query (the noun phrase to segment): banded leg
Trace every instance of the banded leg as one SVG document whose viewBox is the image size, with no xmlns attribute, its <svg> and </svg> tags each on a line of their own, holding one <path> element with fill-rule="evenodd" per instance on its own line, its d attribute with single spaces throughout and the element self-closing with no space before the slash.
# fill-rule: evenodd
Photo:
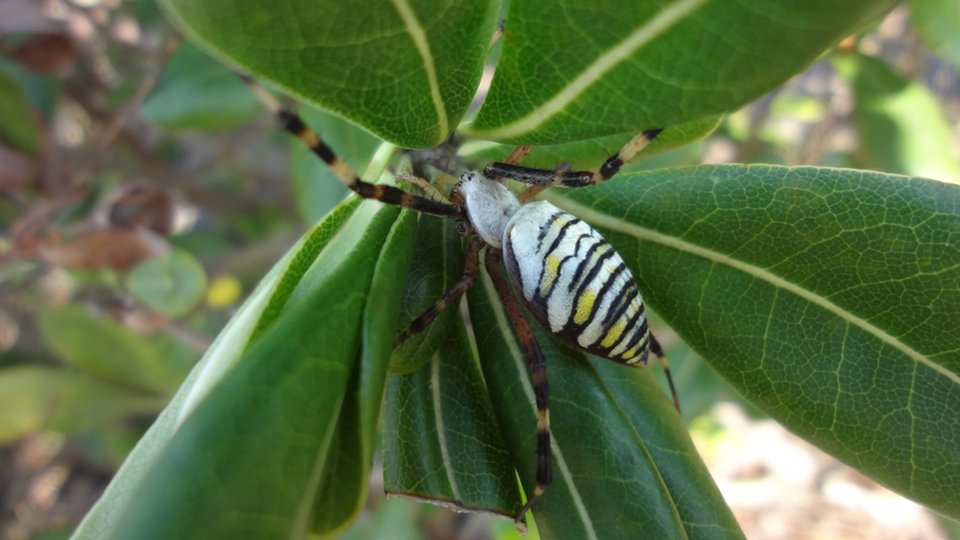
<svg viewBox="0 0 960 540">
<path fill-rule="evenodd" d="M 411 322 L 408 327 L 394 340 L 394 347 L 398 346 L 411 336 L 425 330 L 445 309 L 458 300 L 474 283 L 479 265 L 479 252 L 485 243 L 478 237 L 474 237 L 468 246 L 465 256 L 465 262 L 462 277 L 451 287 L 432 305 L 423 313 Z"/>
<path fill-rule="evenodd" d="M 548 401 L 549 393 L 545 358 L 530 326 L 522 314 L 521 309 L 511 292 L 500 266 L 501 253 L 497 250 L 490 247 L 486 252 L 485 267 L 492 280 L 499 297 L 514 328 L 530 369 L 537 412 L 537 453 L 536 486 L 533 492 L 515 517 L 516 523 L 523 523 L 526 513 L 537 498 L 543 494 L 552 480 L 552 459 L 550 443 L 550 427 Z"/>
<path fill-rule="evenodd" d="M 667 380 L 673 402 L 678 414 L 680 411 L 680 405 L 678 396 L 672 376 L 669 364 L 660 344 L 654 336 L 652 332 L 648 332 L 649 346 L 649 351 L 657 357 L 663 371 Z"/>
<path fill-rule="evenodd" d="M 316 155 L 326 163 L 345 186 L 361 197 L 380 201 L 385 203 L 412 209 L 422 212 L 443 217 L 460 218 L 465 217 L 465 210 L 459 205 L 434 200 L 401 190 L 393 186 L 369 183 L 361 179 L 344 160 L 337 156 L 318 134 L 308 128 L 304 121 L 294 112 L 282 106 L 271 93 L 247 76 L 240 75 L 241 79 L 246 83 L 253 93 L 278 119 L 285 130 L 299 139 Z"/>
<path fill-rule="evenodd" d="M 644 131 L 630 139 L 618 152 L 610 156 L 596 172 L 586 171 L 571 171 L 560 168 L 552 170 L 527 167 L 515 164 L 498 162 L 488 166 L 484 170 L 484 175 L 490 178 L 502 177 L 533 185 L 565 187 L 580 187 L 594 184 L 607 180 L 616 174 L 622 166 L 633 158 L 655 138 L 661 133 L 663 129 L 654 129 Z"/>
</svg>

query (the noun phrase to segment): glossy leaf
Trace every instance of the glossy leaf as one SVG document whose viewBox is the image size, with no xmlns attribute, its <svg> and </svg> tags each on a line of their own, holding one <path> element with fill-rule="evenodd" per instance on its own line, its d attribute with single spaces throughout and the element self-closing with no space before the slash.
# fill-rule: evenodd
<svg viewBox="0 0 960 540">
<path fill-rule="evenodd" d="M 634 269 L 646 299 L 712 366 L 758 407 L 816 445 L 887 486 L 946 515 L 960 517 L 960 504 L 953 494 L 960 471 L 960 314 L 960 250 L 955 240 L 960 231 L 960 188 L 938 182 L 850 170 L 761 166 L 721 166 L 650 172 L 588 189 L 552 193 L 549 199 L 598 226 Z"/>
<path fill-rule="evenodd" d="M 533 514 L 543 538 L 656 538 L 699 537 L 729 538 L 741 536 L 737 525 L 696 452 L 668 396 L 658 389 L 649 370 L 603 365 L 549 339 L 536 327 L 538 338 L 548 362 L 554 479 L 544 496 L 533 505 Z M 489 279 L 484 275 L 470 295 L 470 312 L 485 378 L 515 466 L 528 493 L 532 491 L 536 464 L 536 427 L 534 398 L 526 364 L 513 331 Z"/>
<path fill-rule="evenodd" d="M 460 121 L 476 90 L 488 44 L 496 23 L 497 3 L 490 0 L 409 1 L 346 3 L 332 1 L 296 0 L 279 6 L 251 1 L 216 0 L 201 2 L 186 0 L 163 0 L 162 4 L 183 31 L 219 57 L 309 103 L 320 106 L 361 125 L 386 140 L 407 147 L 424 147 L 439 144 Z"/>
<path fill-rule="evenodd" d="M 574 142 L 549 145 L 535 146 L 522 163 L 527 166 L 552 169 L 564 164 L 569 165 L 572 170 L 596 170 L 609 157 L 615 153 L 629 140 L 637 134 L 630 132 Z M 664 130 L 630 165 L 651 158 L 701 139 L 710 134 L 720 123 L 721 117 L 712 117 L 669 127 Z M 485 142 L 466 143 L 460 152 L 474 160 L 499 161 L 509 154 L 514 145 Z"/>
<path fill-rule="evenodd" d="M 382 405 L 386 375 L 397 324 L 402 290 L 396 286 L 397 277 L 405 274 L 409 268 L 416 215 L 406 211 L 393 226 L 377 258 L 363 313 L 360 359 L 352 372 L 331 447 L 321 475 L 321 480 L 314 500 L 312 533 L 330 534 L 346 527 L 366 501 L 368 483 Z"/>
<path fill-rule="evenodd" d="M 437 503 L 442 503 L 458 509 L 494 513 L 511 518 L 521 506 L 513 465 L 503 444 L 479 367 L 470 347 L 462 321 L 457 320 L 452 326 L 440 348 L 423 368 L 407 375 L 390 376 L 385 403 L 383 446 L 385 492 Z"/>
<path fill-rule="evenodd" d="M 812 2 L 768 1 L 729 2 L 720 0 L 680 0 L 637 3 L 627 0 L 565 0 L 547 8 L 540 2 L 522 1 L 510 2 L 502 54 L 487 98 L 470 129 L 476 137 L 500 141 L 549 144 L 673 125 L 730 111 L 774 88 L 808 64 L 844 36 L 889 10 L 895 3 L 889 0 L 817 1 Z"/>
<path fill-rule="evenodd" d="M 396 219 L 396 209 L 384 209 L 384 215 L 376 214 L 376 205 L 367 204 L 359 214 L 354 200 L 341 206 L 313 230 L 278 263 L 227 326 L 171 402 L 125 462 L 100 501 L 87 516 L 76 533 L 76 538 L 123 538 L 147 531 L 163 536 L 179 530 L 189 537 L 245 526 L 243 536 L 275 537 L 277 528 L 311 528 L 309 514 L 313 491 L 305 490 L 303 481 L 317 487 L 319 467 L 331 443 L 331 436 L 346 390 L 347 378 L 359 352 L 361 315 L 370 278 L 381 246 Z M 237 508 L 266 500 L 277 502 L 287 519 L 269 519 L 256 512 L 246 512 Z M 292 481 L 274 468 L 286 466 L 298 470 Z M 224 475 L 215 481 L 197 481 L 214 470 Z M 219 516 L 223 519 L 194 521 L 190 516 Z M 299 509 L 308 513 L 297 520 L 288 514 Z M 236 432 L 224 433 L 233 421 L 239 422 Z M 230 519 L 234 510 L 250 521 Z M 188 498 L 182 488 L 189 483 L 194 490 Z M 280 438 L 290 443 L 288 447 L 271 444 Z M 196 513 L 202 505 L 218 511 Z M 320 251 L 326 264 L 314 265 Z M 252 445 L 235 444 L 237 435 Z M 186 454 L 194 455 L 184 462 L 177 458 Z M 306 464 L 303 457 L 312 456 L 316 461 Z M 264 468 L 250 467 L 251 458 Z M 295 457 L 288 461 L 284 453 L 289 450 Z M 316 385 L 310 392 L 300 385 Z M 184 517 L 170 521 L 170 514 Z M 223 514 L 222 508 L 235 508 Z"/>
<path fill-rule="evenodd" d="M 402 331 L 432 305 L 462 276 L 464 265 L 464 248 L 451 223 L 441 218 L 421 215 L 414 244 L 410 271 L 404 288 L 399 327 Z M 423 332 L 413 335 L 393 350 L 390 365 L 391 373 L 404 374 L 413 372 L 423 367 L 446 340 L 458 315 L 457 310 L 452 307 L 439 315 Z"/>
</svg>

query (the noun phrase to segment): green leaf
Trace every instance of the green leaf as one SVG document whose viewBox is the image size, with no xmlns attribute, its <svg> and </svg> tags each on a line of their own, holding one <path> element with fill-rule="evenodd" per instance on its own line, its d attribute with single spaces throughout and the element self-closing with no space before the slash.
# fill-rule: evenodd
<svg viewBox="0 0 960 540">
<path fill-rule="evenodd" d="M 3 69 L 0 69 L 0 141 L 19 151 L 33 155 L 39 154 L 40 150 L 39 131 L 31 113 L 31 107 L 23 90 L 17 80 Z"/>
<path fill-rule="evenodd" d="M 421 215 L 413 248 L 411 267 L 403 293 L 399 329 L 406 329 L 413 320 L 422 314 L 432 305 L 462 276 L 464 265 L 464 249 L 451 221 L 436 217 Z M 402 374 L 411 373 L 423 367 L 446 340 L 458 315 L 452 307 L 439 315 L 423 332 L 413 335 L 393 350 L 390 367 L 391 373 Z"/>
<path fill-rule="evenodd" d="M 543 538 L 617 538 L 740 537 L 739 528 L 699 458 L 672 403 L 653 380 L 649 370 L 610 365 L 606 360 L 588 360 L 585 356 L 555 342 L 536 326 L 538 340 L 548 361 L 553 464 L 553 482 L 532 510 Z M 469 305 L 484 375 L 499 422 L 521 480 L 528 493 L 533 490 L 536 461 L 535 402 L 525 360 L 490 279 L 484 274 L 469 295 Z"/>
<path fill-rule="evenodd" d="M 513 465 L 501 439 L 479 367 L 473 354 L 462 322 L 457 320 L 440 348 L 423 368 L 407 375 L 394 375 L 389 378 L 385 403 L 383 449 L 385 492 L 436 503 L 440 502 L 459 509 L 493 513 L 512 518 L 521 505 Z"/>
<path fill-rule="evenodd" d="M 104 382 L 81 372 L 38 366 L 23 365 L 0 370 L 0 444 L 8 444 L 24 436 L 44 430 L 52 430 L 71 433 L 89 429 L 107 427 L 132 415 L 153 413 L 161 409 L 165 401 L 165 397 L 145 396 L 142 392 Z"/>
<path fill-rule="evenodd" d="M 314 504 L 312 532 L 329 535 L 347 526 L 366 501 L 368 482 L 378 428 L 388 364 L 393 344 L 393 338 L 397 333 L 397 319 L 400 311 L 401 289 L 396 286 L 397 277 L 406 274 L 410 264 L 416 214 L 406 211 L 394 224 L 379 254 L 368 294 L 369 300 L 364 309 L 360 360 L 352 374 L 330 451 L 324 467 Z"/>
<path fill-rule="evenodd" d="M 816 1 L 806 2 L 753 0 L 746 2 L 683 0 L 638 3 L 628 0 L 565 0 L 546 9 L 541 2 L 511 1 L 507 15 L 503 49 L 489 94 L 470 129 L 479 138 L 501 141 L 549 144 L 673 125 L 730 111 L 774 88 L 811 62 L 841 38 L 889 10 L 896 3 L 889 0 Z"/>
<path fill-rule="evenodd" d="M 615 153 L 629 140 L 635 136 L 635 131 L 561 144 L 535 146 L 522 163 L 526 166 L 552 169 L 566 163 L 572 170 L 596 170 L 608 158 Z M 649 159 L 706 137 L 719 125 L 722 117 L 711 117 L 668 127 L 637 157 L 637 161 Z M 498 161 L 509 155 L 513 145 L 477 141 L 464 144 L 460 153 L 476 160 Z"/>
<path fill-rule="evenodd" d="M 147 121 L 170 130 L 189 129 L 208 131 L 222 131 L 241 125 L 262 113 L 262 108 L 246 86 L 232 73 L 188 42 L 181 46 L 171 59 L 157 88 L 141 106 L 140 113 Z"/>
<path fill-rule="evenodd" d="M 75 368 L 100 379 L 124 386 L 138 388 L 157 395 L 167 395 L 181 382 L 183 373 L 181 362 L 170 362 L 163 356 L 160 341 L 142 336 L 110 319 L 93 317 L 85 308 L 74 306 L 47 310 L 40 315 L 39 322 L 44 341 L 61 359 Z"/>
<path fill-rule="evenodd" d="M 836 57 L 834 64 L 852 80 L 855 102 L 853 114 L 860 145 L 858 155 L 864 166 L 889 172 L 932 178 L 956 183 L 960 181 L 960 162 L 951 141 L 951 129 L 936 98 L 923 84 L 903 79 L 887 64 L 879 58 L 860 54 Z"/>
<path fill-rule="evenodd" d="M 938 182 L 850 170 L 761 166 L 722 166 L 659 171 L 635 175 L 592 188 L 551 193 L 548 199 L 598 226 L 633 269 L 646 299 L 715 369 L 758 407 L 801 436 L 883 484 L 946 515 L 960 518 L 960 501 L 953 495 L 960 475 L 960 314 L 960 249 L 954 239 L 960 232 L 960 188 Z"/>
<path fill-rule="evenodd" d="M 134 268 L 127 277 L 128 290 L 135 298 L 149 307 L 170 317 L 176 317 L 186 314 L 203 298 L 207 284 L 206 274 L 201 264 L 188 251 L 174 250 L 165 255 L 148 259 Z"/>
<path fill-rule="evenodd" d="M 359 352 L 362 307 L 372 271 L 382 244 L 396 218 L 397 209 L 387 208 L 378 216 L 376 203 L 361 205 L 358 213 L 355 199 L 341 205 L 302 239 L 266 276 L 190 374 L 180 390 L 121 467 L 103 496 L 77 529 L 76 538 L 124 538 L 148 531 L 163 536 L 170 530 L 194 529 L 184 537 L 212 537 L 201 533 L 230 527 L 230 512 L 236 511 L 261 527 L 311 527 L 309 518 L 301 513 L 292 517 L 287 513 L 298 508 L 310 512 L 309 498 L 280 509 L 285 519 L 268 518 L 259 513 L 263 501 L 285 505 L 297 489 L 303 498 L 314 494 L 302 484 L 308 480 L 316 487 L 346 390 L 347 378 Z M 276 537 L 275 531 L 244 530 L 243 537 Z M 216 470 L 225 474 L 224 479 L 200 480 Z M 185 485 L 193 486 L 190 495 L 170 493 Z M 311 456 L 316 460 L 304 471 L 303 456 Z M 190 517 L 222 519 L 200 523 Z M 201 512 L 197 509 L 218 507 L 217 511 Z M 315 265 L 321 251 L 323 264 Z M 240 507 L 253 504 L 249 513 Z M 287 466 L 286 473 L 273 468 Z"/>
<path fill-rule="evenodd" d="M 363 312 L 382 247 L 396 221 L 398 209 L 369 203 L 356 211 L 324 250 L 325 255 L 305 274 L 284 309 L 284 314 L 243 353 L 241 358 L 210 390 L 188 415 L 181 417 L 175 431 L 132 491 L 127 492 L 128 503 L 112 525 L 95 532 L 105 538 L 215 538 L 222 537 L 267 538 L 303 536 L 313 525 L 315 489 L 324 484 L 324 463 L 329 463 L 329 448 L 340 443 L 334 437 L 351 372 L 356 368 L 363 338 Z M 392 336 L 378 337 L 389 342 Z"/>
<path fill-rule="evenodd" d="M 297 0 L 278 6 L 251 1 L 215 0 L 196 2 L 189 0 L 163 0 L 162 5 L 182 30 L 215 55 L 309 103 L 320 106 L 361 125 L 386 140 L 407 147 L 425 147 L 440 143 L 461 119 L 474 94 L 480 78 L 483 59 L 496 22 L 498 3 L 493 1 L 448 0 L 444 2 L 426 0 L 382 2 L 345 3 L 332 1 Z"/>
<path fill-rule="evenodd" d="M 910 18 L 913 25 L 919 35 L 931 50 L 960 70 L 960 35 L 957 31 L 960 26 L 960 4 L 954 0 L 913 0 L 910 4 Z"/>
</svg>

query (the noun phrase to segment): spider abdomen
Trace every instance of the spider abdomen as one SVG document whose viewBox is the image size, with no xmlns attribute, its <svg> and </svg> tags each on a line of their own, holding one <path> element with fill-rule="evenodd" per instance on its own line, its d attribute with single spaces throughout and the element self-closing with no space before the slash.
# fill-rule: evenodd
<svg viewBox="0 0 960 540">
<path fill-rule="evenodd" d="M 631 272 L 617 252 L 587 223 L 545 201 L 525 205 L 519 208 L 504 231 L 503 246 L 507 270 L 515 287 L 519 291 L 529 309 L 543 326 L 568 343 L 586 352 L 630 365 L 645 365 L 649 343 L 647 323 L 642 300 Z"/>
</svg>

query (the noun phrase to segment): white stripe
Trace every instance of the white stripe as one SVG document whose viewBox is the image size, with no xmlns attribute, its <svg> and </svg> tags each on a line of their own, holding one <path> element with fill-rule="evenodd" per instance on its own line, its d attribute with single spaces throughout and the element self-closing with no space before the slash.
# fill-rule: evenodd
<svg viewBox="0 0 960 540">
<path fill-rule="evenodd" d="M 935 362 L 923 354 L 882 329 L 839 306 L 828 299 L 783 278 L 765 269 L 707 248 L 682 240 L 682 239 L 629 223 L 548 191 L 544 198 L 589 222 L 614 231 L 659 244 L 734 268 L 769 283 L 778 289 L 783 289 L 825 309 L 851 324 L 858 327 L 905 354 L 910 358 L 944 376 L 954 383 L 960 384 L 960 376 Z"/>
<path fill-rule="evenodd" d="M 621 41 L 599 57 L 551 98 L 525 116 L 513 122 L 491 130 L 470 132 L 479 138 L 498 140 L 517 136 L 532 131 L 562 111 L 606 74 L 641 48 L 652 41 L 659 35 L 688 16 L 704 4 L 708 0 L 681 0 L 665 7 Z"/>
<path fill-rule="evenodd" d="M 438 142 L 442 140 L 447 136 L 449 129 L 449 123 L 440 91 L 437 76 L 436 68 L 426 33 L 420 23 L 407 0 L 391 0 L 404 23 L 407 32 L 414 44 L 422 60 L 430 89 L 431 98 L 434 104 L 438 125 Z"/>
<path fill-rule="evenodd" d="M 492 308 L 497 321 L 497 326 L 504 337 L 511 354 L 517 374 L 517 378 L 520 382 L 534 415 L 537 414 L 535 395 L 527 373 L 525 359 L 515 340 L 513 326 L 507 320 L 501 303 L 486 272 L 481 272 L 481 279 L 488 302 Z M 580 519 L 584 525 L 588 540 L 599 540 L 582 498 L 573 480 L 571 472 L 557 443 L 555 437 L 551 437 L 551 450 L 560 476 L 568 487 L 575 508 Z"/>
</svg>

